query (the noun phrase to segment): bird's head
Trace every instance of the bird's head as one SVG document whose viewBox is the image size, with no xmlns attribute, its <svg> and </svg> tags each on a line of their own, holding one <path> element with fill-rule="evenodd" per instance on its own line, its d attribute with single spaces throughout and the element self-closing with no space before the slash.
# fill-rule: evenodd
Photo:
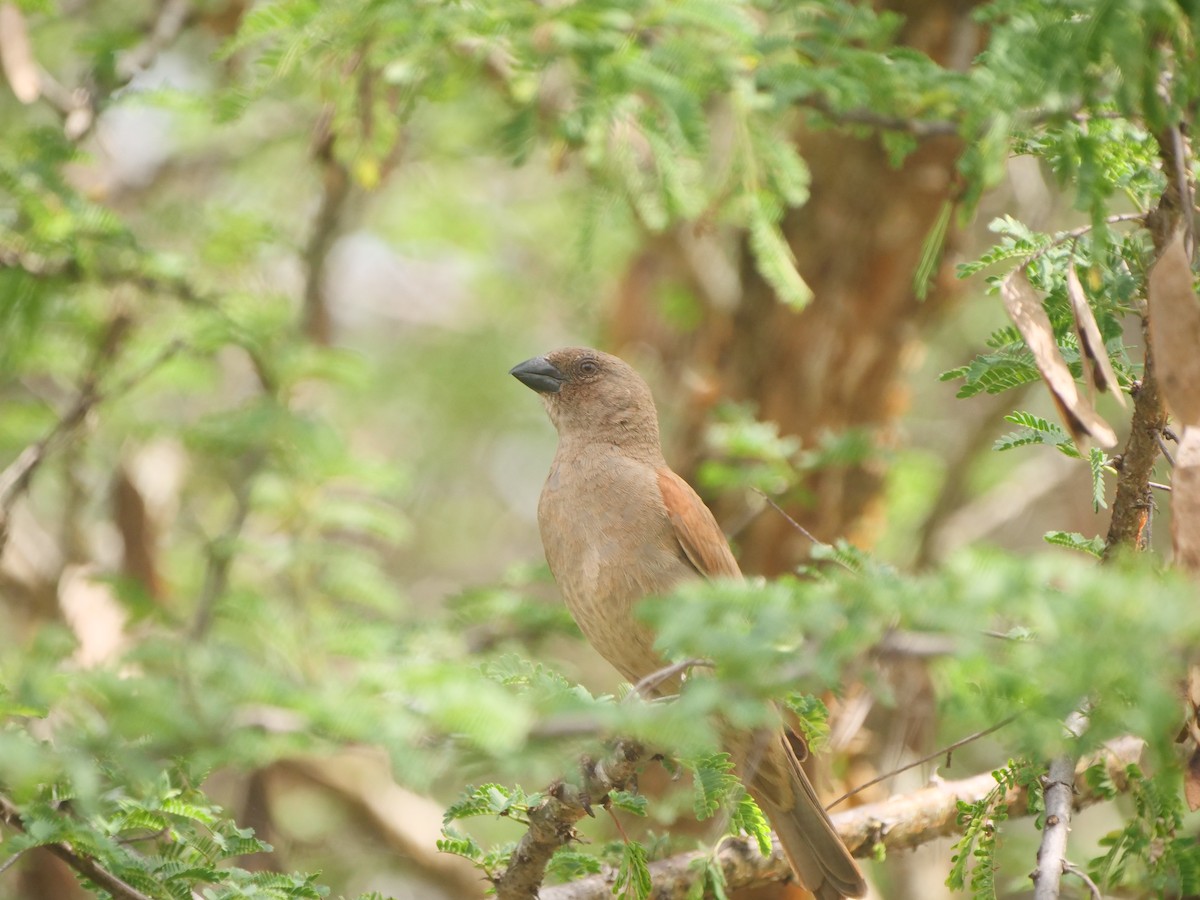
<svg viewBox="0 0 1200 900">
<path fill-rule="evenodd" d="M 627 446 L 632 442 L 650 443 L 657 449 L 659 440 L 657 414 L 649 387 L 641 376 L 623 360 L 598 350 L 572 347 L 559 349 L 545 355 L 526 360 L 511 369 L 509 373 L 539 394 L 561 438 L 605 441 Z"/>
</svg>

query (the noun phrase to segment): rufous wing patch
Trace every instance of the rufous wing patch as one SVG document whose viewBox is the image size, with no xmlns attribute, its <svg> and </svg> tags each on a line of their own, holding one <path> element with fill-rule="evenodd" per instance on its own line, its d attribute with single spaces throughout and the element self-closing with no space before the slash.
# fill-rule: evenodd
<svg viewBox="0 0 1200 900">
<path fill-rule="evenodd" d="M 667 467 L 657 469 L 658 483 L 664 504 L 676 537 L 686 556 L 699 573 L 709 578 L 741 578 L 741 573 L 724 535 L 711 512 L 688 483 Z"/>
</svg>

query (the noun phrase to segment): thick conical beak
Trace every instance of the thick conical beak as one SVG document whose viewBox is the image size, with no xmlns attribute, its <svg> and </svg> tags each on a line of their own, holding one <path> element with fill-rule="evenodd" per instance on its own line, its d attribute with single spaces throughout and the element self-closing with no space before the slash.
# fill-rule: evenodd
<svg viewBox="0 0 1200 900">
<path fill-rule="evenodd" d="M 540 393 L 558 393 L 567 377 L 544 357 L 534 357 L 515 366 L 509 372 L 528 387 Z"/>
</svg>

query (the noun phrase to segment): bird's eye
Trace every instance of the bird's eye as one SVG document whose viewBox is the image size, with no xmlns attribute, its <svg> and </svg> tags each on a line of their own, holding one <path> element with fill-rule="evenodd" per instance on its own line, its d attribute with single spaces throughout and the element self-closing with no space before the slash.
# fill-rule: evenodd
<svg viewBox="0 0 1200 900">
<path fill-rule="evenodd" d="M 585 375 L 592 375 L 599 371 L 599 366 L 597 362 L 593 360 L 586 359 L 579 363 L 579 371 Z"/>
</svg>

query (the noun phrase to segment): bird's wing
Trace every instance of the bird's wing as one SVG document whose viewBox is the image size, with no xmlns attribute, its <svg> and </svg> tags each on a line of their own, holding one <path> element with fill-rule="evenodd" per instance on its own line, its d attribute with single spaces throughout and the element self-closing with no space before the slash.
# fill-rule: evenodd
<svg viewBox="0 0 1200 900">
<path fill-rule="evenodd" d="M 689 484 L 670 469 L 662 466 L 657 472 L 657 479 L 663 502 L 676 537 L 688 559 L 700 574 L 708 578 L 741 578 L 741 573 L 724 535 L 711 512 Z"/>
</svg>

